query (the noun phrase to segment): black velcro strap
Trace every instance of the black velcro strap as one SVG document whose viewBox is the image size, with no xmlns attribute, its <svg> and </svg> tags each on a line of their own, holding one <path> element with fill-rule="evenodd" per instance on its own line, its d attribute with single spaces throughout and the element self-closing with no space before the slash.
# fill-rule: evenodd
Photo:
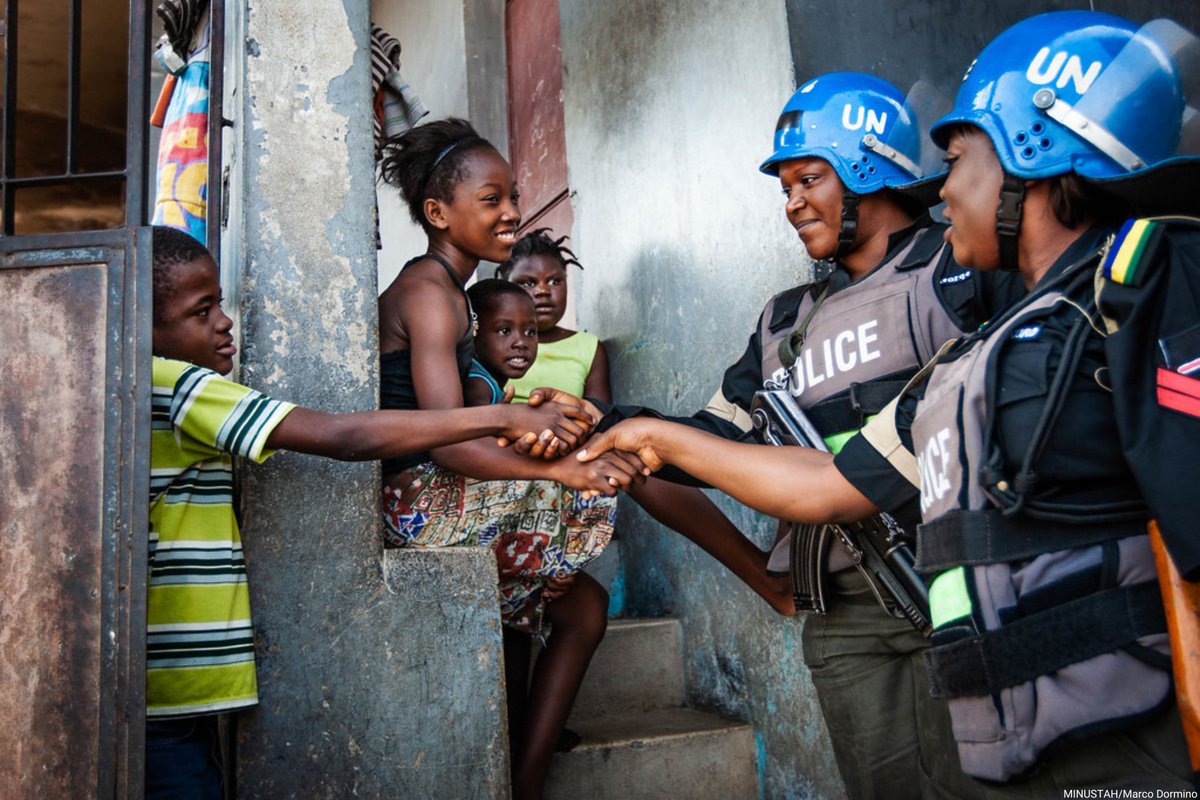
<svg viewBox="0 0 1200 800">
<path fill-rule="evenodd" d="M 804 317 L 790 334 L 780 339 L 778 347 L 778 359 L 784 367 L 790 369 L 797 359 L 801 351 L 806 337 L 809 324 L 831 291 L 831 283 L 827 281 L 821 285 L 821 290 L 806 313 Z"/>
<path fill-rule="evenodd" d="M 932 648 L 925 653 L 933 696 L 947 699 L 969 696 L 987 696 L 1128 645 L 1142 637 L 1167 631 L 1158 584 L 1152 581 L 1131 587 L 1119 587 L 1083 597 L 985 633 Z"/>
<path fill-rule="evenodd" d="M 852 383 L 848 391 L 823 400 L 806 410 L 806 414 L 819 432 L 825 436 L 861 428 L 868 416 L 878 413 L 907 385 L 908 378 L 895 380 L 880 380 L 863 383 Z"/>
<path fill-rule="evenodd" d="M 918 525 L 916 568 L 920 573 L 931 574 L 962 565 L 980 565 L 1025 560 L 1044 553 L 1093 545 L 1147 533 L 1145 520 L 1109 522 L 1091 522 L 1075 525 L 1023 516 L 1007 517 L 996 509 L 983 511 L 951 510 L 932 521 Z"/>
<path fill-rule="evenodd" d="M 848 188 L 844 188 L 842 200 L 841 221 L 836 249 L 834 255 L 835 259 L 839 259 L 849 253 L 854 244 L 858 234 L 858 211 L 860 196 Z"/>
<path fill-rule="evenodd" d="M 1000 268 L 1009 271 L 1017 271 L 1019 267 L 1018 247 L 1019 235 L 1026 189 L 1024 180 L 1012 175 L 1006 171 L 1000 192 L 1000 200 L 996 213 L 996 231 L 999 241 Z"/>
<path fill-rule="evenodd" d="M 944 238 L 944 232 L 948 226 L 939 224 L 935 224 L 918 232 L 916 240 L 901 263 L 894 268 L 898 271 L 903 271 L 929 265 L 940 249 L 944 248 L 948 251 Z"/>
<path fill-rule="evenodd" d="M 768 330 L 772 333 L 776 333 L 783 329 L 792 327 L 798 315 L 799 307 L 805 295 L 810 290 L 811 284 L 792 288 L 778 295 L 772 302 L 771 316 L 768 322 Z"/>
<path fill-rule="evenodd" d="M 856 382 L 851 384 L 849 397 L 852 406 L 858 411 L 865 416 L 876 414 L 886 406 L 903 390 L 917 370 L 913 369 L 899 373 L 902 377 L 889 380 L 878 380 L 862 383 Z"/>
</svg>

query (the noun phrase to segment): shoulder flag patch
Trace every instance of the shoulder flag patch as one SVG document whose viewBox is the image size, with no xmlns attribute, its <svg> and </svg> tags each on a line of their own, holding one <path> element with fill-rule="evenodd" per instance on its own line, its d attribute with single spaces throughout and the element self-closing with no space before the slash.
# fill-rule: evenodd
<svg viewBox="0 0 1200 800">
<path fill-rule="evenodd" d="M 1162 229 L 1162 224 L 1148 219 L 1130 219 L 1124 223 L 1109 246 L 1101 266 L 1104 277 L 1112 282 L 1124 285 L 1137 285 L 1141 277 L 1139 266 L 1144 255 L 1151 250 L 1158 238 Z"/>
<path fill-rule="evenodd" d="M 1161 367 L 1156 370 L 1157 382 L 1157 399 L 1159 404 L 1164 407 L 1200 419 L 1200 380 L 1182 375 Z"/>
</svg>

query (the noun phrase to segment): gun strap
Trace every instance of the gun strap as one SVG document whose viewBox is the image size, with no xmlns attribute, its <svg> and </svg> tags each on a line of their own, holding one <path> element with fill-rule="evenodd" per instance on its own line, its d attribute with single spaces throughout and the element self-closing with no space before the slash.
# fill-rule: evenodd
<svg viewBox="0 0 1200 800">
<path fill-rule="evenodd" d="M 1157 582 L 1151 581 L 1130 587 L 1119 587 L 1091 594 L 1004 625 L 1000 628 L 933 647 L 925 653 L 932 696 L 944 698 L 987 696 L 1049 674 L 1072 664 L 1122 648 L 1142 637 L 1166 632 L 1166 622 Z"/>
<path fill-rule="evenodd" d="M 790 368 L 796 360 L 805 340 L 807 329 L 812 319 L 830 292 L 832 280 L 826 280 L 822 290 L 804 317 L 794 330 L 787 336 L 780 340 L 778 354 L 781 364 L 786 368 Z"/>
<path fill-rule="evenodd" d="M 1003 515 L 998 509 L 978 511 L 953 510 L 917 527 L 916 570 L 927 575 L 963 565 L 980 565 L 1025 560 L 1047 552 L 1089 546 L 1145 533 L 1145 520 L 1105 521 L 1089 522 L 1085 525 L 1071 525 L 1058 521 L 1043 520 L 1026 516 L 1015 518 Z"/>
</svg>

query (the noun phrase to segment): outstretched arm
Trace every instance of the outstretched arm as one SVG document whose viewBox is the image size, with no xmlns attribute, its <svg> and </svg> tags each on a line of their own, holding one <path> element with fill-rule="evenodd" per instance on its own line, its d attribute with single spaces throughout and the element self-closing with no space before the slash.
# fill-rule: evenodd
<svg viewBox="0 0 1200 800">
<path fill-rule="evenodd" d="M 431 410 L 385 410 L 332 414 L 301 407 L 294 408 L 274 429 L 265 443 L 269 449 L 293 450 L 348 461 L 385 459 L 486 436 L 502 436 L 511 440 L 523 437 L 536 437 L 539 432 L 556 430 L 564 426 L 588 425 L 591 419 L 580 409 L 547 402 L 538 408 L 506 404 L 467 408 Z"/>
<path fill-rule="evenodd" d="M 671 463 L 756 510 L 779 518 L 808 523 L 845 522 L 861 519 L 879 511 L 878 507 L 857 490 L 837 469 L 830 454 L 799 447 L 781 447 L 733 442 L 683 425 L 650 418 L 638 418 L 625 421 L 588 441 L 577 458 L 586 461 L 612 449 L 635 452 L 651 470 Z"/>
</svg>

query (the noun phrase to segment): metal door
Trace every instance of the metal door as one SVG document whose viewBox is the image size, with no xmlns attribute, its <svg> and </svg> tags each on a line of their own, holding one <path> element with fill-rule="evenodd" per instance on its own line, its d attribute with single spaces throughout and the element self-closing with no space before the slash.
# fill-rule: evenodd
<svg viewBox="0 0 1200 800">
<path fill-rule="evenodd" d="M 77 235 L 69 245 L 39 237 L 0 238 L 0 293 L 8 310 L 0 316 L 0 582 L 4 588 L 0 624 L 0 797 L 140 797 L 144 718 L 144 656 L 149 404 L 149 229 Z"/>
<path fill-rule="evenodd" d="M 0 368 L 0 797 L 141 797 L 144 753 L 145 586 L 147 569 L 151 328 L 150 230 L 146 227 L 148 3 L 143 0 L 63 0 L 4 0 L 0 31 L 4 107 L 0 145 Z"/>
</svg>

